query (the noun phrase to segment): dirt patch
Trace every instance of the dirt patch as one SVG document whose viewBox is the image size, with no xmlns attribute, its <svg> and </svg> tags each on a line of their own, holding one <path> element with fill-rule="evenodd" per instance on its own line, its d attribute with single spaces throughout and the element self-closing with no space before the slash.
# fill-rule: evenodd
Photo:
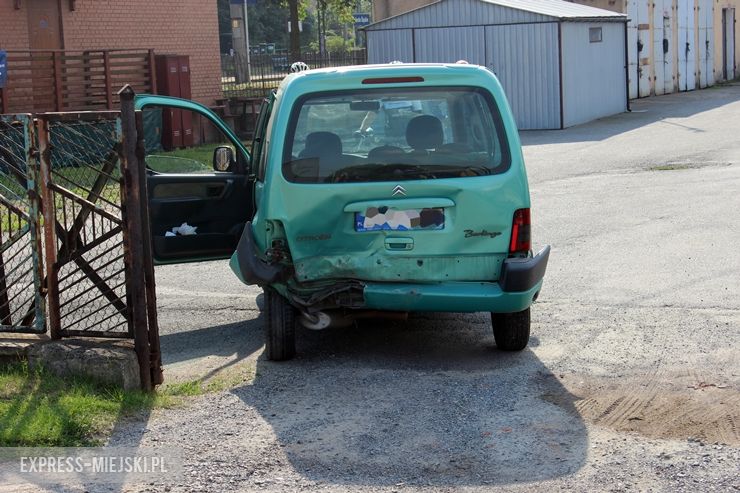
<svg viewBox="0 0 740 493">
<path fill-rule="evenodd" d="M 541 399 L 562 406 L 568 406 L 590 423 L 620 431 L 635 432 L 651 438 L 693 439 L 706 443 L 719 443 L 740 446 L 740 389 L 736 382 L 702 379 L 693 374 L 672 375 L 647 375 L 641 378 L 601 378 L 574 376 L 561 378 L 561 382 L 578 400 L 572 404 L 572 395 L 568 400 L 555 393 L 542 394 Z"/>
<path fill-rule="evenodd" d="M 696 169 L 708 167 L 724 167 L 733 165 L 728 162 L 706 161 L 701 162 L 671 162 L 664 164 L 651 166 L 648 171 L 662 171 L 685 170 Z"/>
</svg>

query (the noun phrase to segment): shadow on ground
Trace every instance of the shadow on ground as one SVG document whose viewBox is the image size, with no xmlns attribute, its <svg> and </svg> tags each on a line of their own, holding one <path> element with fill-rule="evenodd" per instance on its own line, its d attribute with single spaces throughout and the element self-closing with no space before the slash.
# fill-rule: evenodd
<svg viewBox="0 0 740 493">
<path fill-rule="evenodd" d="M 354 328 L 316 333 L 301 330 L 298 341 L 300 356 L 291 362 L 275 363 L 259 358 L 254 383 L 231 391 L 259 413 L 272 428 L 281 447 L 296 472 L 311 480 L 332 484 L 391 486 L 398 484 L 465 485 L 509 484 L 550 479 L 574 473 L 585 463 L 588 447 L 587 431 L 573 404 L 574 399 L 531 351 L 513 354 L 496 351 L 488 318 L 482 315 L 433 314 L 418 316 L 406 323 L 377 321 Z M 261 331 L 253 327 L 245 333 L 247 347 L 254 348 L 262 339 Z"/>
</svg>

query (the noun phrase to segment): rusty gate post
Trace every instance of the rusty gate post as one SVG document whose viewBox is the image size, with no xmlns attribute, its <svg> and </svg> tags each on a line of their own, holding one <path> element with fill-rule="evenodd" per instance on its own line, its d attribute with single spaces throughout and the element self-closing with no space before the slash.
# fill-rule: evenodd
<svg viewBox="0 0 740 493">
<path fill-rule="evenodd" d="M 40 178 L 39 182 L 44 221 L 44 225 L 46 272 L 47 283 L 46 288 L 50 335 L 52 339 L 61 339 L 61 333 L 58 279 L 57 252 L 57 240 L 55 231 L 56 217 L 54 198 L 51 188 L 51 148 L 49 138 L 49 126 L 46 118 L 40 117 L 37 121 L 36 133 L 38 138 L 40 159 Z"/>
<path fill-rule="evenodd" d="M 156 297 L 156 286 L 150 226 L 145 164 L 145 148 L 142 112 L 137 112 L 136 117 L 137 140 L 136 152 L 139 180 L 139 185 L 141 209 L 141 225 L 144 255 L 142 259 L 144 263 L 144 273 L 146 289 L 146 300 L 148 319 L 148 332 L 152 378 L 152 384 L 157 385 L 163 383 L 163 375 L 162 371 Z"/>
<path fill-rule="evenodd" d="M 126 273 L 129 302 L 129 323 L 133 330 L 135 347 L 140 369 L 141 386 L 143 390 L 152 390 L 151 358 L 147 319 L 144 259 L 144 243 L 142 223 L 141 192 L 140 186 L 141 180 L 136 150 L 137 144 L 137 132 L 134 103 L 135 91 L 128 85 L 118 92 L 121 105 L 121 125 L 122 135 L 121 172 L 123 179 L 122 209 L 124 213 L 124 252 L 127 268 Z"/>
<path fill-rule="evenodd" d="M 8 92 L 4 88 L 0 88 L 0 114 L 4 114 L 9 112 Z"/>
</svg>

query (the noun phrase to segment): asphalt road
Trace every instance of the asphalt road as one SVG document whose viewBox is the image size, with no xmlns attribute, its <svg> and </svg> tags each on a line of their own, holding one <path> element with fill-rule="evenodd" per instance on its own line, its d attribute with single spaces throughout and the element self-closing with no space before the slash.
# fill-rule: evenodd
<svg viewBox="0 0 740 493">
<path fill-rule="evenodd" d="M 157 412 L 144 427 L 123 426 L 114 443 L 169 443 L 190 450 L 189 479 L 180 489 L 196 486 L 217 491 L 225 489 L 369 491 L 456 490 L 581 490 L 727 491 L 740 488 L 740 255 L 740 85 L 636 101 L 632 112 L 563 131 L 526 132 L 522 135 L 532 194 L 535 244 L 551 243 L 553 250 L 544 288 L 533 310 L 532 340 L 529 350 L 517 355 L 497 353 L 485 314 L 418 315 L 406 324 L 379 322 L 354 329 L 300 334 L 298 359 L 281 365 L 263 360 L 259 291 L 239 284 L 223 262 L 158 268 L 160 319 L 167 378 L 174 379 L 242 371 L 245 381 L 230 391 L 197 400 L 189 409 Z"/>
<path fill-rule="evenodd" d="M 734 491 L 740 487 L 740 148 L 740 84 L 634 102 L 632 112 L 563 131 L 526 132 L 522 135 L 531 188 L 534 245 L 549 243 L 553 248 L 543 291 L 534 307 L 531 346 L 519 355 L 497 352 L 485 314 L 419 314 L 407 323 L 376 322 L 351 329 L 299 334 L 297 359 L 279 364 L 264 361 L 259 289 L 242 287 L 223 262 L 157 268 L 158 296 L 166 379 L 173 381 L 202 377 L 241 378 L 233 389 L 194 399 L 187 408 L 156 411 L 143 422 L 119 422 L 110 444 L 182 447 L 186 456 L 186 476 L 167 487 L 169 491 L 617 491 Z M 113 490 L 165 491 L 165 485 L 118 485 Z"/>
</svg>

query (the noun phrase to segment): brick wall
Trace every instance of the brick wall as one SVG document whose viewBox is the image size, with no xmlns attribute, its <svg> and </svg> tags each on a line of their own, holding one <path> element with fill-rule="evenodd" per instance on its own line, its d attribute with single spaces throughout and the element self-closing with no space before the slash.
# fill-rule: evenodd
<svg viewBox="0 0 740 493">
<path fill-rule="evenodd" d="M 0 49 L 8 50 L 9 49 L 28 49 L 28 24 L 26 9 L 15 10 L 13 1 L 0 1 Z"/>
<path fill-rule="evenodd" d="M 377 22 L 390 17 L 395 16 L 434 2 L 435 0 L 373 0 L 373 22 Z"/>
<path fill-rule="evenodd" d="M 76 11 L 69 11 L 69 2 L 61 1 L 61 13 L 63 21 L 64 48 L 68 50 L 107 49 L 154 49 L 157 54 L 173 53 L 190 56 L 192 92 L 193 98 L 207 105 L 214 105 L 214 100 L 221 97 L 220 76 L 220 54 L 216 0 L 76 0 Z M 27 0 L 23 1 L 21 10 L 14 10 L 12 0 L 0 0 L 0 49 L 28 49 L 28 23 L 25 5 Z"/>
<path fill-rule="evenodd" d="M 65 48 L 69 50 L 130 48 L 153 49 L 159 54 L 174 53 L 190 56 L 193 98 L 205 104 L 213 104 L 215 99 L 221 97 L 220 79 L 221 75 L 219 42 L 216 0 L 131 0 L 127 1 L 113 0 L 76 0 L 76 11 L 69 11 L 64 1 L 63 6 Z"/>
</svg>

